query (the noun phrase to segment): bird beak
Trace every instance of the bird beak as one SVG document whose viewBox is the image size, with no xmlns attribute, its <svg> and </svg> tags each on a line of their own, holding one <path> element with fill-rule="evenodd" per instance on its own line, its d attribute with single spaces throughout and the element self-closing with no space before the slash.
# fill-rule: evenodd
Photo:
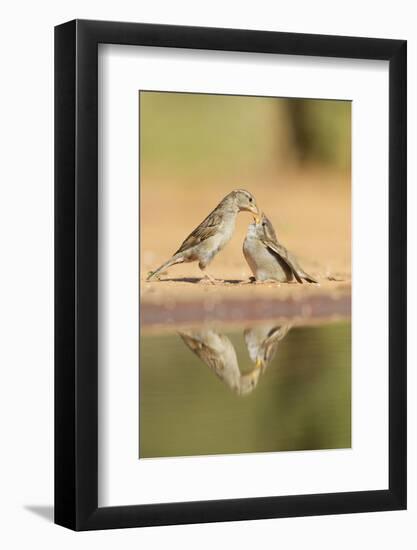
<svg viewBox="0 0 417 550">
<path fill-rule="evenodd" d="M 259 223 L 261 219 L 261 215 L 259 211 L 257 206 L 255 206 L 256 210 L 254 209 L 252 212 L 255 223 L 257 224 Z"/>
<path fill-rule="evenodd" d="M 262 369 L 263 363 L 261 359 L 259 358 L 257 358 L 255 365 L 255 371 L 258 371 L 256 370 Z"/>
</svg>

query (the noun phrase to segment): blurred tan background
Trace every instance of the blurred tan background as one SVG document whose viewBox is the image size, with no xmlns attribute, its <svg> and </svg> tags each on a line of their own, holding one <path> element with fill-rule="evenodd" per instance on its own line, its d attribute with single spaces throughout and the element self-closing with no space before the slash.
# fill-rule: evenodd
<svg viewBox="0 0 417 550">
<path fill-rule="evenodd" d="M 155 92 L 141 92 L 139 96 L 140 106 L 140 184 L 141 206 L 141 279 L 145 278 L 149 270 L 154 269 L 173 254 L 185 238 L 204 218 L 228 192 L 235 188 L 245 188 L 254 194 L 260 207 L 274 224 L 280 242 L 298 256 L 305 270 L 325 279 L 329 274 L 350 281 L 351 152 L 351 102 L 345 101 L 274 98 Z M 237 228 L 232 240 L 221 253 L 216 256 L 208 270 L 214 277 L 243 280 L 252 275 L 242 253 L 242 245 L 251 216 L 245 212 L 238 216 Z M 201 277 L 196 264 L 183 264 L 171 268 L 164 277 L 171 279 L 186 277 Z M 150 285 L 142 285 L 142 296 L 152 290 Z"/>
</svg>

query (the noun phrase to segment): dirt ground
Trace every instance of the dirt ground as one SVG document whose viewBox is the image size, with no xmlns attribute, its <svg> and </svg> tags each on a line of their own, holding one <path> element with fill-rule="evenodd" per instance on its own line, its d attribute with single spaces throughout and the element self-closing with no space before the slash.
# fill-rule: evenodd
<svg viewBox="0 0 417 550">
<path fill-rule="evenodd" d="M 198 320 L 200 310 L 202 318 L 219 316 L 217 312 L 225 309 L 229 312 L 224 319 L 231 315 L 230 307 L 258 318 L 276 315 L 349 315 L 351 287 L 351 199 L 349 182 L 331 174 L 310 172 L 302 174 L 288 175 L 284 178 L 272 177 L 254 185 L 244 182 L 191 185 L 183 186 L 158 182 L 141 182 L 141 268 L 140 279 L 142 323 L 164 322 L 165 318 L 174 322 L 181 319 L 181 309 L 193 309 L 193 320 Z M 229 191 L 240 186 L 254 193 L 259 206 L 272 221 L 280 242 L 297 256 L 302 267 L 319 281 L 321 285 L 303 284 L 244 284 L 252 274 L 241 251 L 248 224 L 253 221 L 249 213 L 239 213 L 233 239 L 214 259 L 206 270 L 214 277 L 224 279 L 224 283 L 214 285 L 203 283 L 197 263 L 181 264 L 171 267 L 158 281 L 146 282 L 148 272 L 155 269 L 171 256 L 191 231 L 195 228 Z"/>
</svg>

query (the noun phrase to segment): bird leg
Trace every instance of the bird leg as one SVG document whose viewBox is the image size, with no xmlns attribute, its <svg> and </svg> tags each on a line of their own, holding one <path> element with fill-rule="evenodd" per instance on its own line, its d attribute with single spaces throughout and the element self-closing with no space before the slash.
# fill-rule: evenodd
<svg viewBox="0 0 417 550">
<path fill-rule="evenodd" d="M 216 279 L 202 269 L 200 268 L 202 272 L 203 276 L 203 278 L 201 281 L 202 283 L 207 282 L 214 285 L 218 283 L 220 283 L 224 282 L 224 280 L 218 279 Z"/>
<path fill-rule="evenodd" d="M 208 281 L 208 282 L 212 284 L 216 284 L 216 279 L 212 277 L 212 276 L 207 273 L 204 273 L 204 279 Z"/>
</svg>

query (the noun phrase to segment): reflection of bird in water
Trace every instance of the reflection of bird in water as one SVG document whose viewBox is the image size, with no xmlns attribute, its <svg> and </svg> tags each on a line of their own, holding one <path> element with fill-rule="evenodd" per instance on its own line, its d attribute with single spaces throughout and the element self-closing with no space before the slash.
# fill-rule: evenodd
<svg viewBox="0 0 417 550">
<path fill-rule="evenodd" d="M 258 382 L 259 374 L 260 370 L 255 368 L 253 372 L 242 375 L 239 368 L 237 356 L 233 345 L 228 337 L 210 329 L 190 331 L 180 331 L 179 334 L 186 345 L 233 391 L 240 395 L 248 394 L 252 391 Z"/>
<path fill-rule="evenodd" d="M 228 337 L 211 329 L 179 331 L 179 335 L 187 346 L 233 391 L 239 395 L 246 395 L 253 391 L 259 380 L 260 375 L 265 369 L 273 358 L 276 352 L 278 344 L 285 336 L 291 328 L 290 324 L 278 326 L 270 324 L 265 324 L 244 330 L 244 337 L 250 358 L 255 366 L 249 373 L 241 374 L 235 349 L 232 343 Z"/>
<path fill-rule="evenodd" d="M 151 280 L 156 277 L 163 271 L 173 265 L 180 263 L 198 261 L 199 267 L 203 272 L 217 253 L 222 250 L 232 237 L 235 228 L 236 218 L 239 212 L 244 211 L 251 212 L 258 220 L 259 212 L 254 196 L 246 190 L 238 189 L 229 193 L 218 205 L 183 242 L 180 247 L 172 257 L 161 266 L 154 271 L 149 273 L 147 280 Z M 205 278 L 214 283 L 216 281 L 205 272 Z"/>
<path fill-rule="evenodd" d="M 318 282 L 301 268 L 296 258 L 283 246 L 279 243 L 271 222 L 263 213 L 262 218 L 256 220 L 248 226 L 247 234 L 243 246 L 243 253 L 254 275 L 256 282 L 260 282 L 273 280 L 281 282 L 290 282 L 295 281 L 299 283 L 307 282 L 312 283 Z"/>
<path fill-rule="evenodd" d="M 278 326 L 270 324 L 263 324 L 251 328 L 245 329 L 244 336 L 250 358 L 255 365 L 255 368 L 260 370 L 263 372 L 275 356 L 279 342 L 286 336 L 292 325 L 288 324 Z"/>
</svg>

